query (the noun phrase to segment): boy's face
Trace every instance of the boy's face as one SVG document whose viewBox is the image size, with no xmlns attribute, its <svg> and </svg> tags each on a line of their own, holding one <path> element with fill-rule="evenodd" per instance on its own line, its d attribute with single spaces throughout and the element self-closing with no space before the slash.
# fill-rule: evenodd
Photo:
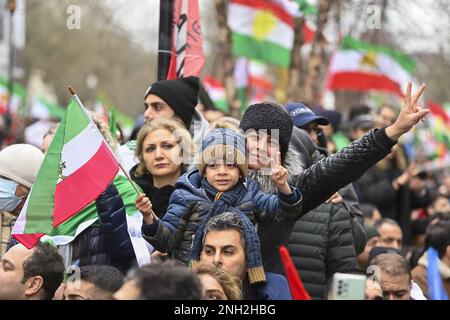
<svg viewBox="0 0 450 320">
<path fill-rule="evenodd" d="M 240 171 L 238 167 L 234 164 L 226 164 L 225 161 L 219 159 L 206 166 L 205 175 L 207 180 L 210 185 L 214 187 L 217 191 L 223 192 L 227 191 L 233 188 L 237 183 L 240 177 Z"/>
</svg>

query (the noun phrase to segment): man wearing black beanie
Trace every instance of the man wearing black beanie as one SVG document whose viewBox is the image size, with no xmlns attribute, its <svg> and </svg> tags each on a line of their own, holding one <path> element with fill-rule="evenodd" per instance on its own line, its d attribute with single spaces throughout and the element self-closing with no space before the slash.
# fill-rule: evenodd
<svg viewBox="0 0 450 320">
<path fill-rule="evenodd" d="M 190 133 L 195 144 L 199 146 L 203 138 L 209 131 L 209 122 L 195 108 L 197 104 L 199 89 L 199 78 L 192 76 L 173 80 L 166 80 L 158 81 L 149 86 L 144 95 L 144 104 L 145 108 L 144 117 L 145 122 L 158 118 L 164 118 L 178 120 Z M 128 171 L 132 168 L 139 162 L 135 155 L 135 141 L 131 141 L 119 147 L 118 152 L 123 166 Z M 143 123 L 136 128 L 138 132 Z"/>
<path fill-rule="evenodd" d="M 146 121 L 161 117 L 168 118 L 178 117 L 184 124 L 187 129 L 190 127 L 192 119 L 198 99 L 199 85 L 199 79 L 196 77 L 190 77 L 171 80 L 165 80 L 156 82 L 149 87 L 146 92 L 144 97 L 145 101 L 145 111 L 144 116 Z"/>
</svg>

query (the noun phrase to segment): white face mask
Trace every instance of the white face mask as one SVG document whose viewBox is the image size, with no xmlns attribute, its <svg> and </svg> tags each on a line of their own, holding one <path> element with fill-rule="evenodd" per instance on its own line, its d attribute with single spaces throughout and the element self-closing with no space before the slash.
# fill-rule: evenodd
<svg viewBox="0 0 450 320">
<path fill-rule="evenodd" d="M 20 203 L 25 196 L 20 197 L 16 196 L 15 192 L 18 185 L 17 183 L 11 180 L 0 178 L 0 209 L 9 212 L 13 212 L 17 207 Z"/>
</svg>

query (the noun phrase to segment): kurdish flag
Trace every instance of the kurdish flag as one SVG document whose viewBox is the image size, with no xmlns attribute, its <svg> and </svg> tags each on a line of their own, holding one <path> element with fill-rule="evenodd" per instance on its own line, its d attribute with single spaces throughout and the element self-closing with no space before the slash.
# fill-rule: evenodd
<svg viewBox="0 0 450 320">
<path fill-rule="evenodd" d="M 430 111 L 430 115 L 429 119 L 430 125 L 430 131 L 433 135 L 436 142 L 437 143 L 436 154 L 439 158 L 444 158 L 448 153 L 450 149 L 450 118 L 443 107 L 431 101 L 427 103 Z"/>
<path fill-rule="evenodd" d="M 229 111 L 229 105 L 227 100 L 225 87 L 221 84 L 219 80 L 210 75 L 204 77 L 203 82 L 206 91 L 216 107 L 220 110 L 226 113 Z"/>
<path fill-rule="evenodd" d="M 79 99 L 75 96 L 69 104 L 65 118 L 61 122 L 50 146 L 29 196 L 19 216 L 12 233 L 14 238 L 29 248 L 33 247 L 44 234 L 52 235 L 53 230 L 69 219 L 98 197 L 113 180 L 119 169 L 118 163 L 97 127 L 87 115 Z"/>
<path fill-rule="evenodd" d="M 228 7 L 228 24 L 232 33 L 232 53 L 236 56 L 242 56 L 264 61 L 267 63 L 283 67 L 289 67 L 294 38 L 294 17 L 284 7 L 275 1 L 259 0 L 231 0 Z"/>
<path fill-rule="evenodd" d="M 406 88 L 407 82 L 411 80 L 411 75 L 415 69 L 415 62 L 409 57 L 402 53 L 386 47 L 376 45 L 358 40 L 348 37 L 343 37 L 339 50 L 333 56 L 329 69 L 326 87 L 331 90 L 351 90 L 364 92 L 373 90 L 378 91 L 384 91 L 403 96 L 403 88 Z"/>
</svg>

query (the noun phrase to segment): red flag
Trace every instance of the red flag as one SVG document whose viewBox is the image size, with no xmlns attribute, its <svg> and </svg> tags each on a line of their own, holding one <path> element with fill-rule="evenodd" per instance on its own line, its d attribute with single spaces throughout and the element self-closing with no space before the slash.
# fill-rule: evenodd
<svg viewBox="0 0 450 320">
<path fill-rule="evenodd" d="M 167 80 L 191 76 L 199 76 L 205 62 L 202 46 L 201 26 L 199 12 L 198 0 L 175 0 L 174 4 L 173 25 L 173 37 L 172 56 L 167 76 Z"/>
<path fill-rule="evenodd" d="M 292 296 L 293 300 L 311 300 L 311 297 L 305 289 L 298 273 L 288 251 L 285 246 L 281 245 L 279 248 L 279 252 L 285 269 L 286 276 L 288 281 Z"/>
<path fill-rule="evenodd" d="M 176 60 L 177 62 L 175 51 L 173 47 L 172 51 L 171 58 L 167 75 L 166 80 L 172 80 L 177 79 L 176 64 Z"/>
</svg>

